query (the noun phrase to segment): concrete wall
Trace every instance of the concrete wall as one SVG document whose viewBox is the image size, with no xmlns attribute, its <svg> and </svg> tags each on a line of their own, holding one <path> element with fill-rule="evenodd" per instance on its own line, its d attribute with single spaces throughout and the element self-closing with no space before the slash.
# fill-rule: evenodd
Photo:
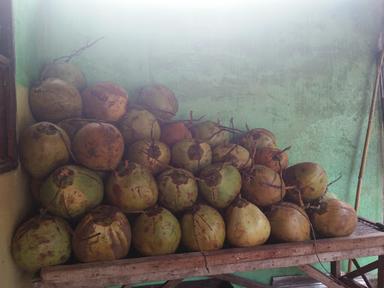
<svg viewBox="0 0 384 288">
<path fill-rule="evenodd" d="M 28 180 L 26 175 L 19 165 L 17 170 L 0 175 L 0 276 L 0 288 L 10 288 L 31 287 L 31 275 L 23 273 L 16 267 L 13 261 L 10 250 L 12 237 L 15 229 L 25 218 L 30 211 L 31 199 L 28 189 Z M 16 89 L 17 103 L 17 128 L 19 132 L 32 122 L 32 119 L 28 104 L 28 84 L 31 78 L 28 71 L 35 70 L 33 43 L 31 34 L 35 15 L 33 12 L 37 7 L 38 1 L 29 0 L 24 2 L 22 6 L 15 2 L 14 9 L 15 20 L 14 24 L 16 39 L 15 39 L 17 59 L 17 85 Z"/>
<path fill-rule="evenodd" d="M 207 118 L 218 119 L 225 123 L 233 116 L 238 128 L 243 128 L 246 122 L 252 127 L 266 127 L 276 134 L 280 148 L 291 145 L 290 162 L 311 161 L 320 163 L 328 172 L 330 179 L 334 179 L 341 173 L 344 177 L 330 188 L 340 198 L 353 203 L 371 93 L 377 40 L 380 26 L 381 0 L 359 0 L 223 1 L 174 1 L 70 0 L 32 1 L 17 0 L 16 20 L 24 28 L 17 31 L 18 62 L 18 81 L 25 85 L 34 79 L 41 63 L 69 53 L 89 41 L 105 35 L 103 40 L 73 61 L 82 67 L 90 82 L 109 80 L 122 84 L 132 96 L 139 86 L 155 82 L 164 83 L 175 91 L 180 103 L 179 118 L 186 118 L 191 109 L 196 116 L 206 114 Z M 360 214 L 375 220 L 382 220 L 382 171 L 379 135 L 379 122 L 377 116 L 364 181 Z M 292 269 L 244 274 L 268 282 L 272 274 L 286 274 Z"/>
</svg>

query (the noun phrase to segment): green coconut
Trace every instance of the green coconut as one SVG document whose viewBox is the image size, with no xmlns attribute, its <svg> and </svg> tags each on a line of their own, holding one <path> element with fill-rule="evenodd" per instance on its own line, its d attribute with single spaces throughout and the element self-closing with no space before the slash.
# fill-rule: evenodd
<svg viewBox="0 0 384 288">
<path fill-rule="evenodd" d="M 238 144 L 234 144 L 230 143 L 231 144 L 221 144 L 216 146 L 212 151 L 213 155 L 213 162 L 225 162 L 229 163 L 234 166 L 238 169 L 246 169 L 251 167 L 252 163 L 248 150 Z"/>
<path fill-rule="evenodd" d="M 176 217 L 166 209 L 161 207 L 155 207 L 141 214 L 134 223 L 133 228 L 133 245 L 139 253 L 145 256 L 151 256 L 169 254 L 174 253 L 177 249 L 179 245 L 181 237 L 181 232 L 180 225 Z"/>
<path fill-rule="evenodd" d="M 160 174 L 157 178 L 157 183 L 159 191 L 159 203 L 165 207 L 173 212 L 179 212 L 188 208 L 192 206 L 195 202 L 197 198 L 198 194 L 198 186 L 194 177 L 192 173 L 186 170 L 182 169 L 170 168 Z"/>
<path fill-rule="evenodd" d="M 70 84 L 62 80 L 55 78 L 48 78 L 42 82 L 39 86 L 32 88 L 29 95 L 29 103 L 32 114 L 37 121 L 44 121 L 57 122 L 67 118 L 76 117 L 80 117 L 82 112 L 82 99 L 77 89 Z"/>
<path fill-rule="evenodd" d="M 199 178 L 202 180 L 199 183 L 200 192 L 209 203 L 216 208 L 224 208 L 228 206 L 236 197 L 240 193 L 241 187 L 241 176 L 238 170 L 233 166 L 229 164 L 223 163 L 215 163 L 217 164 L 212 164 L 202 169 Z"/>
<path fill-rule="evenodd" d="M 270 222 L 271 226 L 271 236 L 275 241 L 282 242 L 294 242 L 301 241 L 310 240 L 311 230 L 309 218 L 304 210 L 298 206 L 292 203 L 286 202 L 282 202 L 272 206 L 271 210 L 266 214 Z"/>
<path fill-rule="evenodd" d="M 160 140 L 160 126 L 156 118 L 153 114 L 146 110 L 142 108 L 138 107 L 133 108 L 129 109 L 119 122 L 118 127 L 122 134 L 124 138 L 126 146 L 139 140 Z"/>
<path fill-rule="evenodd" d="M 65 263 L 69 259 L 71 252 L 71 230 L 68 224 L 60 218 L 47 215 L 38 215 L 22 224 L 17 230 L 12 240 L 12 255 L 17 265 L 22 269 L 29 272 L 36 272 L 43 267 Z"/>
<path fill-rule="evenodd" d="M 103 196 L 103 183 L 101 177 L 96 173 L 88 169 L 78 166 L 70 165 L 66 165 L 55 170 L 43 183 L 39 195 L 39 202 L 52 214 L 66 218 L 74 218 L 78 217 L 101 203 Z"/>
<path fill-rule="evenodd" d="M 288 186 L 294 186 L 295 189 L 290 189 L 287 193 L 288 198 L 298 204 L 300 204 L 301 200 L 306 203 L 307 202 L 311 202 L 319 199 L 325 194 L 327 189 L 328 181 L 327 175 L 325 171 L 319 164 L 310 162 L 303 162 L 289 167 L 285 170 L 283 175 L 285 184 Z"/>
<path fill-rule="evenodd" d="M 259 165 L 255 165 L 250 169 L 243 172 L 242 177 L 242 181 L 243 185 L 242 189 L 244 197 L 251 202 L 259 207 L 265 207 L 276 203 L 280 201 L 284 198 L 286 192 L 284 183 L 281 178 L 279 174 L 270 168 L 265 166 Z"/>
<path fill-rule="evenodd" d="M 134 162 L 130 162 L 119 166 L 117 170 L 110 174 L 109 178 L 107 180 L 105 190 L 108 203 L 118 207 L 126 213 L 131 213 L 140 212 L 150 207 L 155 205 L 158 199 L 158 189 L 154 178 L 149 170 L 143 166 Z"/>
<path fill-rule="evenodd" d="M 342 201 L 335 199 L 331 198 L 327 198 L 320 202 L 320 208 L 311 210 L 310 214 L 310 218 L 315 230 L 320 236 L 327 237 L 343 237 L 351 235 L 354 231 L 357 225 L 358 220 L 356 212 L 353 207 L 346 203 Z"/>
<path fill-rule="evenodd" d="M 260 245 L 266 242 L 269 237 L 271 229 L 269 221 L 262 211 L 255 205 L 242 198 L 239 198 L 231 204 L 226 211 L 226 233 L 228 242 L 232 245 L 238 247 L 246 247 Z"/>
<path fill-rule="evenodd" d="M 257 148 L 268 147 L 272 147 L 272 148 L 276 147 L 276 139 L 273 133 L 266 129 L 260 128 L 256 128 L 247 132 L 241 136 L 239 140 L 239 144 L 244 147 L 252 154 Z"/>
<path fill-rule="evenodd" d="M 143 87 L 140 92 L 138 99 L 138 103 L 150 111 L 159 119 L 164 121 L 169 120 L 177 114 L 178 108 L 178 103 L 176 98 L 173 92 L 167 87 L 163 85 L 159 84 L 154 84 Z"/>
<path fill-rule="evenodd" d="M 45 65 L 40 75 L 40 80 L 44 80 L 48 78 L 58 78 L 70 84 L 75 87 L 80 91 L 86 86 L 86 79 L 84 75 L 80 69 L 75 65 L 71 63 L 67 62 L 53 62 Z"/>
<path fill-rule="evenodd" d="M 73 151 L 77 162 L 91 169 L 101 171 L 107 171 L 114 170 L 119 163 L 123 155 L 124 149 L 124 141 L 122 135 L 116 127 L 110 124 L 97 122 L 87 124 L 80 129 L 75 135 L 72 142 L 73 146 Z"/>
<path fill-rule="evenodd" d="M 219 124 L 212 121 L 203 121 L 205 122 L 198 123 L 195 125 L 191 127 L 191 131 L 194 138 L 207 143 L 213 147 L 222 144 L 226 144 L 230 142 L 231 138 L 231 133 L 225 129 L 220 126 Z"/>
<path fill-rule="evenodd" d="M 31 176 L 38 179 L 41 179 L 45 177 L 56 168 L 67 163 L 70 159 L 70 141 L 66 133 L 60 127 L 48 122 L 39 122 L 25 129 L 21 135 L 20 142 L 20 147 L 21 161 L 24 167 Z"/>
<path fill-rule="evenodd" d="M 226 230 L 224 220 L 217 210 L 207 205 L 201 204 L 195 205 L 183 215 L 181 220 L 182 240 L 183 245 L 190 251 L 205 251 L 221 249 L 224 244 L 226 234 Z"/>
<path fill-rule="evenodd" d="M 129 251 L 131 243 L 131 230 L 129 221 L 126 217 L 120 210 L 112 206 L 102 205 L 97 207 L 87 214 L 82 219 L 75 229 L 72 241 L 73 250 L 76 257 L 80 262 L 111 261 L 126 257 Z"/>
<path fill-rule="evenodd" d="M 194 173 L 212 163 L 212 152 L 211 148 L 209 144 L 192 139 L 185 139 L 179 142 L 178 142 L 172 146 L 171 155 L 171 160 L 172 164 L 176 167 L 185 169 L 190 171 Z"/>
<path fill-rule="evenodd" d="M 128 149 L 127 158 L 128 160 L 142 165 L 150 170 L 154 175 L 166 169 L 170 161 L 171 155 L 170 151 L 167 145 L 159 141 L 153 140 L 139 140 L 130 145 Z"/>
</svg>

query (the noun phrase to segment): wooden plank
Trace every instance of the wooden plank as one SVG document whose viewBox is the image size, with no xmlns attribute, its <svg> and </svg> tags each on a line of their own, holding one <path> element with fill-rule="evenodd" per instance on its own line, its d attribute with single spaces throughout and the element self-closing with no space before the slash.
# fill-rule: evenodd
<svg viewBox="0 0 384 288">
<path fill-rule="evenodd" d="M 339 284 L 334 281 L 338 279 L 333 279 L 326 275 L 322 273 L 318 270 L 310 265 L 305 265 L 298 267 L 298 268 L 309 276 L 319 281 L 325 285 L 329 288 L 342 288 L 346 287 L 348 288 L 348 286 L 342 285 Z"/>
<path fill-rule="evenodd" d="M 339 278 L 341 275 L 341 265 L 340 261 L 332 261 L 331 264 L 331 273 L 334 277 Z"/>
<path fill-rule="evenodd" d="M 222 275 L 217 275 L 213 277 L 235 284 L 249 288 L 271 288 L 273 287 L 269 285 L 265 285 L 249 279 L 232 274 L 220 274 Z"/>
<path fill-rule="evenodd" d="M 228 259 L 228 263 L 222 262 L 216 265 L 210 265 L 211 258 L 206 255 L 207 266 L 205 266 L 204 257 L 199 253 L 191 253 L 186 255 L 182 254 L 167 256 L 150 257 L 101 263 L 83 264 L 44 268 L 42 272 L 44 287 L 53 287 L 52 284 L 59 284 L 63 286 L 78 287 L 102 287 L 106 285 L 121 285 L 127 283 L 138 283 L 152 281 L 170 280 L 196 276 L 211 276 L 236 272 L 283 267 L 287 267 L 298 266 L 317 262 L 317 255 L 308 255 L 290 256 L 277 259 L 268 259 L 240 261 L 237 263 L 233 263 L 231 258 Z M 345 251 L 320 253 L 318 255 L 321 261 L 327 262 L 345 259 L 349 257 L 360 257 L 372 255 L 378 251 L 376 247 L 369 249 L 358 249 Z M 384 254 L 384 247 L 381 247 L 380 254 Z"/>
</svg>

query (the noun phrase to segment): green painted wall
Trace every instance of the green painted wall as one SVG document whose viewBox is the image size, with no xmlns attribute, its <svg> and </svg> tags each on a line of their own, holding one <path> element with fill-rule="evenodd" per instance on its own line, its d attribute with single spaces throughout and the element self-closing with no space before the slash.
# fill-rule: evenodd
<svg viewBox="0 0 384 288">
<path fill-rule="evenodd" d="M 24 83 L 36 76 L 42 62 L 65 54 L 100 36 L 106 38 L 73 61 L 82 67 L 90 83 L 101 80 L 111 80 L 121 84 L 132 94 L 141 85 L 156 82 L 164 83 L 175 91 L 180 103 L 179 118 L 186 118 L 191 109 L 196 116 L 205 114 L 211 119 L 221 119 L 225 124 L 232 116 L 240 129 L 246 122 L 252 127 L 266 127 L 276 133 L 280 147 L 293 146 L 289 154 L 291 163 L 302 161 L 319 162 L 328 172 L 330 179 L 335 179 L 340 172 L 344 177 L 331 187 L 331 191 L 348 202 L 353 203 L 372 87 L 376 46 L 380 26 L 381 0 L 375 0 L 245 1 L 175 1 L 71 0 L 27 1 L 17 0 L 16 21 L 25 23 L 17 31 L 18 81 Z M 360 214 L 374 220 L 382 220 L 382 168 L 380 154 L 379 121 L 376 117 L 364 183 Z M 267 282 L 272 272 L 261 271 L 251 276 Z M 283 275 L 288 270 L 280 270 Z"/>
</svg>

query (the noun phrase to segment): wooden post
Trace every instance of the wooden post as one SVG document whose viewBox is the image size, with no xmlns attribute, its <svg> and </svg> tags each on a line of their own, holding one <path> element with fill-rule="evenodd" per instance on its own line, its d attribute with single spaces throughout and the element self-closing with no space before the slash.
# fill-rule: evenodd
<svg viewBox="0 0 384 288">
<path fill-rule="evenodd" d="M 380 287 L 384 287 L 384 255 L 380 255 L 378 258 L 378 283 L 377 287 L 382 288 Z"/>
<path fill-rule="evenodd" d="M 331 264 L 331 273 L 334 277 L 339 278 L 341 275 L 341 265 L 340 261 L 332 261 Z"/>
</svg>

